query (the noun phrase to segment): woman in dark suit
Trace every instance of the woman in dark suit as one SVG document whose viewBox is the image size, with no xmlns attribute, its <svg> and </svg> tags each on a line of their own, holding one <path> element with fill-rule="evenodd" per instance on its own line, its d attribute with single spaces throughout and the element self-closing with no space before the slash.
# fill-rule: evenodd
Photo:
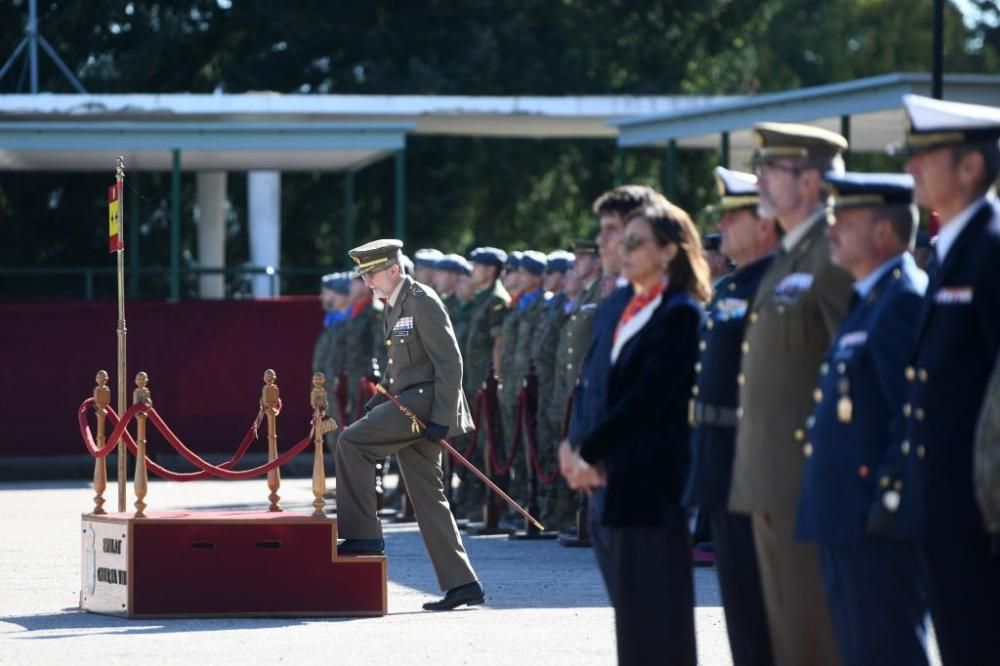
<svg viewBox="0 0 1000 666">
<path fill-rule="evenodd" d="M 687 213 L 672 204 L 658 204 L 629 215 L 622 246 L 623 273 L 635 292 L 618 322 L 614 338 L 604 417 L 582 443 L 570 484 L 593 492 L 592 542 L 614 609 L 619 664 L 696 664 L 693 587 L 687 515 L 680 502 L 689 463 L 689 429 L 686 410 L 694 377 L 702 305 L 710 295 L 709 273 L 698 234 Z"/>
</svg>

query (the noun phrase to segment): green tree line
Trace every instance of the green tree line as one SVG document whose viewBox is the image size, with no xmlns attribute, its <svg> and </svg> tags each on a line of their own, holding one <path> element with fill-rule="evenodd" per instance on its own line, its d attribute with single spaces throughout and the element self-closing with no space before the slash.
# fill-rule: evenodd
<svg viewBox="0 0 1000 666">
<path fill-rule="evenodd" d="M 306 94 L 581 95 L 749 94 L 825 84 L 896 71 L 929 71 L 932 55 L 932 0 L 679 0 L 664 2 L 629 0 L 397 0 L 345 1 L 183 0 L 172 2 L 53 0 L 39 5 L 41 31 L 91 93 L 270 92 Z M 550 250 L 595 229 L 588 203 L 622 177 L 659 186 L 664 180 L 664 154 L 651 148 L 618 153 L 612 140 L 529 140 L 416 136 L 407 140 L 407 244 L 462 252 L 477 244 Z M 107 263 L 104 218 L 109 174 L 0 172 L 0 266 L 75 266 Z M 282 178 L 282 262 L 286 267 L 346 266 L 342 176 L 332 173 L 288 173 Z M 978 11 L 966 18 L 949 2 L 945 14 L 945 71 L 995 73 L 1000 65 L 1000 12 L 992 0 L 969 0 Z M 132 194 L 140 199 L 138 223 L 143 265 L 168 266 L 169 174 L 142 174 L 128 182 Z M 394 212 L 391 159 L 367 167 L 356 176 L 357 240 L 391 234 Z M 719 160 L 715 151 L 681 151 L 676 199 L 688 210 L 699 211 L 712 197 L 711 167 Z M 245 177 L 230 173 L 227 262 L 235 266 L 248 260 Z M 0 281 L 0 298 L 24 300 L 78 296 L 76 283 L 18 279 Z M 27 13 L 27 0 L 0 2 L 0 58 L 15 50 Z M 182 243 L 185 263 L 197 262 L 194 175 L 184 174 Z M 41 88 L 49 92 L 72 92 L 60 73 L 42 56 Z M 20 60 L 0 84 L 0 93 L 27 92 L 26 71 Z M 310 293 L 316 288 L 314 277 L 287 279 L 285 292 Z M 144 278 L 143 295 L 162 298 L 165 282 Z M 97 291 L 111 294 L 109 279 Z"/>
</svg>

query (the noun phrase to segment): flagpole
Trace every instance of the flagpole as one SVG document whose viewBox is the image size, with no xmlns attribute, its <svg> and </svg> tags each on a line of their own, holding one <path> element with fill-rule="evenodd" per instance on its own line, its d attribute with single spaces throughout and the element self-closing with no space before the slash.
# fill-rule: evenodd
<svg viewBox="0 0 1000 666">
<path fill-rule="evenodd" d="M 126 370 L 126 324 L 124 310 L 124 201 L 124 161 L 123 156 L 118 156 L 115 177 L 118 201 L 118 231 L 121 241 L 116 251 L 118 316 L 117 339 L 117 380 L 118 414 L 123 415 L 127 409 Z M 118 459 L 118 511 L 122 513 L 126 511 L 127 476 L 127 449 L 124 437 L 119 440 L 117 453 Z"/>
</svg>

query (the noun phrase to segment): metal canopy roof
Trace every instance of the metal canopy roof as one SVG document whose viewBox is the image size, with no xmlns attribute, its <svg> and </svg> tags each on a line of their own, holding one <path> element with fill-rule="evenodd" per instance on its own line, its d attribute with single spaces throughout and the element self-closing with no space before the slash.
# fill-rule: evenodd
<svg viewBox="0 0 1000 666">
<path fill-rule="evenodd" d="M 926 73 L 894 73 L 841 83 L 749 97 L 733 101 L 723 101 L 704 108 L 611 121 L 619 131 L 619 145 L 623 147 L 664 145 L 673 138 L 681 148 L 719 148 L 721 132 L 730 132 L 731 164 L 738 167 L 748 164 L 753 147 L 750 129 L 754 123 L 762 121 L 802 122 L 841 132 L 841 116 L 850 116 L 850 150 L 858 152 L 882 152 L 887 145 L 903 140 L 903 115 L 901 100 L 903 94 L 930 95 L 931 75 Z M 950 100 L 1000 106 L 1000 76 L 984 75 L 954 74 L 944 76 L 944 97 Z"/>
<path fill-rule="evenodd" d="M 182 149 L 184 170 L 246 170 L 251 169 L 318 170 L 354 169 L 404 146 L 407 134 L 531 138 L 615 138 L 618 130 L 607 122 L 612 119 L 706 107 L 731 97 L 602 97 L 508 97 L 293 95 L 250 93 L 244 94 L 0 95 L 0 170 L 73 170 L 106 169 L 118 154 L 127 154 L 130 169 L 169 170 L 171 149 Z"/>
</svg>

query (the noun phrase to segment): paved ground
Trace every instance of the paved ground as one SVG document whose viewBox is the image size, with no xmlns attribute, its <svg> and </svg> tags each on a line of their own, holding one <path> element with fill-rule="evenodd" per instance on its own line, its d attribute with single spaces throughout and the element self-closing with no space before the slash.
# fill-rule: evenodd
<svg viewBox="0 0 1000 666">
<path fill-rule="evenodd" d="M 590 549 L 566 549 L 552 542 L 512 542 L 503 537 L 466 537 L 466 546 L 487 590 L 486 606 L 442 614 L 425 613 L 420 604 L 439 595 L 420 536 L 412 525 L 386 526 L 389 565 L 389 616 L 381 618 L 345 619 L 126 620 L 80 612 L 77 608 L 80 583 L 79 515 L 91 506 L 92 489 L 83 482 L 0 483 L 0 664 L 100 663 L 134 665 L 188 663 L 224 664 L 275 663 L 387 664 L 401 666 L 412 664 L 614 664 L 613 617 Z M 263 481 L 181 484 L 153 481 L 148 495 L 149 511 L 188 508 L 245 508 L 266 505 L 267 490 Z M 698 646 L 702 664 L 730 664 L 724 622 L 714 569 L 696 570 Z M 305 509 L 312 497 L 308 480 L 284 480 L 281 491 L 286 509 Z M 107 493 L 109 507 L 117 501 L 114 488 Z"/>
</svg>

